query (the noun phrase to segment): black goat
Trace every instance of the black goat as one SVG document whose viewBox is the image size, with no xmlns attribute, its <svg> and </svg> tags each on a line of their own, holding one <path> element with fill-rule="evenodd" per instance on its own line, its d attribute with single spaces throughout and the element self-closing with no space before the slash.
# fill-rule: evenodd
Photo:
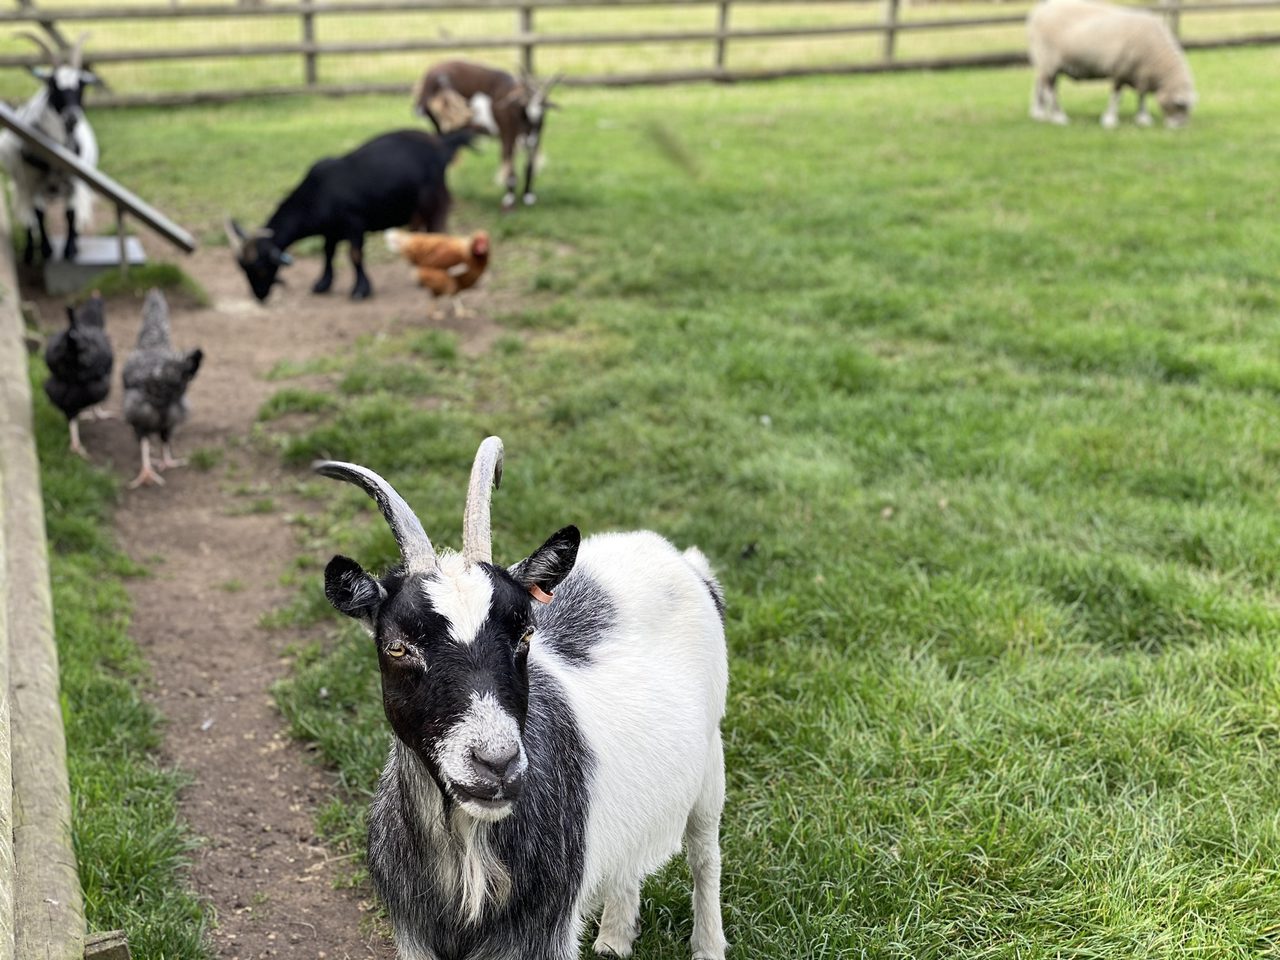
<svg viewBox="0 0 1280 960">
<path fill-rule="evenodd" d="M 286 249 L 301 238 L 324 236 L 324 271 L 312 288 L 315 293 L 328 293 L 333 281 L 333 257 L 340 242 L 347 241 L 356 277 L 351 299 L 365 299 L 373 293 L 363 266 L 364 233 L 406 226 L 438 233 L 444 229 L 450 203 L 444 172 L 459 148 L 470 143 L 474 133 L 463 129 L 440 137 L 416 130 L 402 130 L 378 136 L 342 157 L 322 159 L 312 166 L 303 180 L 279 206 L 264 227 L 248 235 L 233 218 L 227 221 L 227 235 L 256 298 L 264 302 L 276 282 L 279 268 L 294 262 Z"/>
</svg>

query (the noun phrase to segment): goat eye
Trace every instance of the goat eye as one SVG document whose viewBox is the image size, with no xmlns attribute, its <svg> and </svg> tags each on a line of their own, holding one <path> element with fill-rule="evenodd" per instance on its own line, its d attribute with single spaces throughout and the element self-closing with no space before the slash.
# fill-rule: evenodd
<svg viewBox="0 0 1280 960">
<path fill-rule="evenodd" d="M 406 647 L 400 643 L 393 643 L 387 646 L 386 651 L 388 655 L 394 658 L 400 658 L 404 656 L 406 652 Z"/>
</svg>

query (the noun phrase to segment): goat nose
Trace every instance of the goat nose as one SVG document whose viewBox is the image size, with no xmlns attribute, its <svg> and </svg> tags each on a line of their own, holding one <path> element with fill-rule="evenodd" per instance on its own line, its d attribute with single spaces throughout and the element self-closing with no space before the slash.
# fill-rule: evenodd
<svg viewBox="0 0 1280 960">
<path fill-rule="evenodd" d="M 499 746 L 485 746 L 472 748 L 471 755 L 473 765 L 478 773 L 485 779 L 491 779 L 496 783 L 503 782 L 518 756 L 519 748 L 514 744 Z"/>
</svg>

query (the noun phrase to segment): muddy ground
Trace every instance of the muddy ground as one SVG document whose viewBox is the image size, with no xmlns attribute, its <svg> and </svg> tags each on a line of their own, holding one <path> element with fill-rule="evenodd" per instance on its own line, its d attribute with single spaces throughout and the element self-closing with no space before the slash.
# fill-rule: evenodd
<svg viewBox="0 0 1280 960">
<path fill-rule="evenodd" d="M 320 264 L 306 257 L 289 270 L 291 286 L 277 289 L 265 308 L 251 300 L 245 280 L 223 248 L 176 261 L 208 291 L 213 304 L 202 308 L 175 298 L 172 323 L 176 348 L 203 347 L 206 359 L 189 393 L 193 414 L 174 439 L 178 456 L 206 447 L 224 452 L 214 468 L 168 470 L 165 486 L 125 490 L 115 518 L 122 546 L 154 575 L 129 583 L 135 605 L 132 634 L 152 667 L 154 682 L 148 695 L 167 720 L 163 758 L 193 778 L 181 797 L 183 815 L 203 841 L 192 863 L 191 883 L 214 909 L 210 937 L 216 957 L 246 960 L 261 958 L 391 958 L 394 952 L 371 920 L 370 890 L 337 886 L 352 870 L 315 836 L 316 808 L 334 793 L 334 777 L 290 737 L 269 693 L 272 684 L 291 669 L 286 649 L 305 637 L 260 628 L 260 617 L 290 598 L 280 579 L 298 550 L 285 518 L 289 510 L 285 469 L 247 440 L 259 408 L 276 387 L 264 377 L 281 360 L 303 360 L 344 351 L 361 335 L 435 326 L 454 329 L 465 352 L 483 350 L 495 335 L 486 311 L 488 277 L 468 297 L 464 319 L 451 319 L 410 282 L 406 266 L 394 262 L 369 267 L 375 298 L 355 305 L 344 296 L 351 283 L 349 268 L 339 271 L 334 293 L 320 298 L 308 292 Z M 115 381 L 107 406 L 118 419 L 84 422 L 81 436 L 93 459 L 128 481 L 138 470 L 138 449 L 131 430 L 120 418 L 119 372 L 140 326 L 140 300 L 120 299 L 108 304 L 108 329 L 117 354 Z M 276 500 L 275 513 L 246 513 L 230 490 L 245 484 L 259 486 Z M 44 329 L 55 329 L 64 314 L 61 299 L 33 298 Z"/>
</svg>

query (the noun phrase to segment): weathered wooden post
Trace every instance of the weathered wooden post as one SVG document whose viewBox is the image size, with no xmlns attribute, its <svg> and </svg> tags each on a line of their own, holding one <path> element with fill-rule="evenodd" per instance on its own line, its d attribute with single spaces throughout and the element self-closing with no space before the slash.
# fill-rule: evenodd
<svg viewBox="0 0 1280 960">
<path fill-rule="evenodd" d="M 5 777 L 0 786 L 12 800 L 12 861 L 9 878 L 18 878 L 13 887 L 12 956 L 24 960 L 84 960 L 85 924 L 82 894 L 71 839 L 71 807 L 59 689 L 44 515 L 34 437 L 31 392 L 7 215 L 0 211 L 0 438 L 0 527 L 3 531 L 4 561 L 0 581 L 0 600 L 5 606 L 3 645 L 8 669 L 3 695 L 9 736 L 11 783 Z M 6 868 L 0 851 L 0 872 Z"/>
<path fill-rule="evenodd" d="M 729 27 L 730 5 L 729 0 L 721 0 L 718 6 L 716 46 L 715 51 L 715 69 L 722 72 L 726 69 L 726 50 L 728 38 L 727 33 Z"/>
<path fill-rule="evenodd" d="M 887 62 L 893 62 L 895 55 L 897 27 L 899 20 L 899 6 L 900 0 L 886 0 L 883 51 L 883 59 Z"/>
<path fill-rule="evenodd" d="M 531 6 L 519 7 L 518 16 L 518 26 L 519 34 L 522 39 L 521 48 L 521 69 L 527 75 L 532 76 L 534 72 L 534 44 L 532 40 L 534 25 L 534 10 Z"/>
<path fill-rule="evenodd" d="M 125 211 L 123 205 L 116 205 L 116 226 L 120 274 L 122 278 L 128 275 L 127 233 L 125 222 Z"/>
<path fill-rule="evenodd" d="M 302 0 L 301 25 L 303 43 L 309 48 L 315 44 L 315 15 L 312 0 Z M 313 49 L 307 49 L 303 51 L 304 69 L 304 79 L 307 86 L 315 86 L 318 81 L 317 55 Z"/>
</svg>

